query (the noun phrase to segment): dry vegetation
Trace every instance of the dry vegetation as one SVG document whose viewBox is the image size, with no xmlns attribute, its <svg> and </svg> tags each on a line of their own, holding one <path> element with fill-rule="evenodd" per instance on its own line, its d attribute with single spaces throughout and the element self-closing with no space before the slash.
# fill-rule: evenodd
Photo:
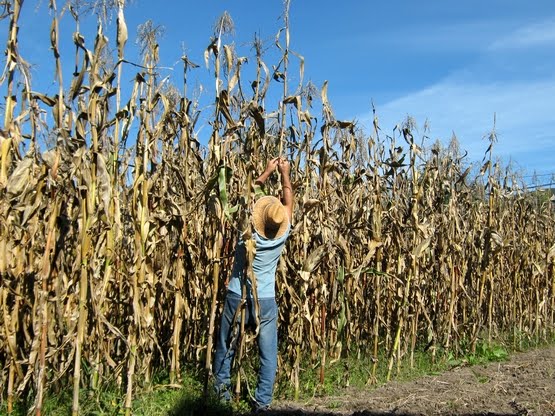
<svg viewBox="0 0 555 416">
<path fill-rule="evenodd" d="M 122 387 L 128 414 L 137 387 L 148 385 L 156 371 L 167 369 L 173 384 L 179 383 L 184 362 L 209 369 L 212 339 L 238 229 L 249 231 L 245 221 L 256 191 L 250 182 L 271 155 L 286 155 L 291 161 L 296 200 L 294 228 L 277 275 L 281 334 L 280 375 L 298 391 L 302 361 L 319 367 L 321 382 L 326 378 L 326 365 L 350 351 L 365 357 L 387 356 L 388 379 L 402 360 L 410 360 L 418 346 L 460 354 L 503 332 L 538 339 L 552 337 L 555 317 L 555 226 L 553 204 L 537 193 L 525 192 L 510 170 L 494 160 L 495 131 L 490 137 L 483 162 L 474 171 L 453 140 L 447 149 L 436 144 L 428 148 L 416 138 L 411 119 L 386 135 L 375 120 L 373 132 L 361 132 L 353 122 L 337 120 L 328 101 L 326 84 L 320 89 L 303 80 L 303 58 L 290 51 L 286 4 L 285 23 L 275 40 L 282 60 L 269 65 L 264 62 L 263 47 L 257 38 L 249 58 L 238 56 L 233 43 L 225 43 L 232 21 L 224 14 L 204 55 L 214 75 L 214 105 L 207 110 L 211 135 L 206 147 L 197 136 L 200 108 L 187 89 L 187 77 L 196 65 L 183 55 L 183 79 L 174 87 L 158 77 L 157 28 L 147 23 L 140 28 L 141 63 L 130 64 L 125 58 L 124 0 L 114 3 L 118 19 L 117 39 L 107 39 L 100 26 L 95 40 L 85 39 L 76 26 L 74 62 L 62 62 L 58 50 L 58 14 L 54 0 L 51 41 L 60 90 L 51 97 L 32 89 L 28 64 L 18 52 L 18 19 L 23 0 L 2 2 L 2 19 L 9 21 L 2 87 L 5 92 L 0 151 L 0 394 L 9 411 L 16 399 L 31 396 L 37 416 L 49 391 L 74 386 L 73 414 L 79 411 L 79 388 L 96 389 L 109 382 Z M 62 65 L 76 65 L 70 88 L 63 89 Z M 121 83 L 123 71 L 134 75 L 134 83 Z M 292 67 L 300 84 L 292 86 L 289 78 Z M 252 338 L 245 337 L 242 349 L 252 349 Z M 378 360 L 369 359 L 368 364 L 374 376 Z M 279 192 L 277 180 L 264 191 Z M 247 65 L 253 75 L 241 77 Z"/>
</svg>

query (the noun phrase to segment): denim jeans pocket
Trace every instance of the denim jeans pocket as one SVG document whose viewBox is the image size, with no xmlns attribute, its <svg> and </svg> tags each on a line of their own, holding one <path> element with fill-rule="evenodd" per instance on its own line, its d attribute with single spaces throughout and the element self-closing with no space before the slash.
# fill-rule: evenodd
<svg viewBox="0 0 555 416">
<path fill-rule="evenodd" d="M 259 312 L 261 321 L 271 321 L 277 319 L 278 311 L 276 302 L 274 298 L 268 298 L 266 299 L 260 299 L 259 302 L 260 308 Z"/>
</svg>

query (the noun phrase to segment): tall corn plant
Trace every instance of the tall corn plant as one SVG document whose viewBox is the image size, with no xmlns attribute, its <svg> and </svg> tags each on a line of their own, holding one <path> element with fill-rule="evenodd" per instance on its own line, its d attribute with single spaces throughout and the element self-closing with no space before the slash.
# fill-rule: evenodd
<svg viewBox="0 0 555 416">
<path fill-rule="evenodd" d="M 110 41 L 103 32 L 107 21 L 100 19 L 95 39 L 85 39 L 78 26 L 85 13 L 72 6 L 75 21 L 75 72 L 66 91 L 58 68 L 56 97 L 32 90 L 25 60 L 17 52 L 17 28 L 21 2 L 10 3 L 6 69 L 1 82 L 7 93 L 0 136 L 0 340 L 0 385 L 10 413 L 19 397 L 33 396 L 35 414 L 43 413 L 44 396 L 73 382 L 73 413 L 81 413 L 80 388 L 96 392 L 108 382 L 122 387 L 122 409 L 130 415 L 134 396 L 144 387 L 149 388 L 155 369 L 168 369 L 171 384 L 179 383 L 185 361 L 206 371 L 208 387 L 214 333 L 238 235 L 250 241 L 249 211 L 257 193 L 279 194 L 279 180 L 259 189 L 251 182 L 270 156 L 285 155 L 290 161 L 296 202 L 293 229 L 276 275 L 281 341 L 278 379 L 300 394 L 304 372 L 314 371 L 324 385 L 329 364 L 352 354 L 369 357 L 369 382 L 377 382 L 379 362 L 385 357 L 391 379 L 403 360 L 411 361 L 420 348 L 460 355 L 507 330 L 521 338 L 548 339 L 552 333 L 554 292 L 553 261 L 554 216 L 552 204 L 525 190 L 510 169 L 503 171 L 490 146 L 480 169 L 470 164 L 453 139 L 448 148 L 416 142 L 417 127 L 411 121 L 385 134 L 374 111 L 374 130 L 367 135 L 352 122 L 335 119 L 326 82 L 319 89 L 304 81 L 304 60 L 291 49 L 287 2 L 283 29 L 276 36 L 277 65 L 268 63 L 260 39 L 253 40 L 254 59 L 238 55 L 238 46 L 225 41 L 228 25 L 219 20 L 206 54 L 214 75 L 214 105 L 208 118 L 213 129 L 206 148 L 195 134 L 202 111 L 188 87 L 188 77 L 196 65 L 183 55 L 183 89 L 160 76 L 158 30 L 150 21 L 142 32 L 143 62 L 131 66 L 126 59 L 125 1 L 113 2 L 117 16 L 116 37 Z M 253 336 L 241 331 L 239 338 L 237 393 L 247 382 L 243 357 L 253 346 Z M 55 65 L 62 68 L 56 4 L 52 2 L 51 43 Z M 300 84 L 291 90 L 290 75 L 295 63 L 290 57 L 297 56 Z M 137 70 L 132 83 L 121 82 L 129 67 Z M 109 48 L 118 52 L 114 65 L 107 55 Z M 38 145 L 46 136 L 51 143 L 48 151 Z M 350 370 L 347 366 L 342 383 L 349 384 Z M 244 75 L 251 61 L 256 66 L 251 75 Z"/>
</svg>

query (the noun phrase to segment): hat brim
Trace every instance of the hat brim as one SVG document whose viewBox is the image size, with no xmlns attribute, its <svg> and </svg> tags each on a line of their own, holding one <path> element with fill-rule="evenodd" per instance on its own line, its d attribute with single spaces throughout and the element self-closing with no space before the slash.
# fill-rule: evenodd
<svg viewBox="0 0 555 416">
<path fill-rule="evenodd" d="M 253 224 L 256 232 L 261 236 L 267 239 L 277 239 L 283 236 L 286 232 L 289 225 L 289 218 L 285 208 L 279 199 L 273 196 L 264 196 L 257 200 L 254 206 L 253 213 Z M 264 211 L 267 206 L 276 203 L 278 204 L 284 212 L 284 217 L 286 218 L 275 233 L 275 235 L 270 235 L 266 230 L 264 218 Z"/>
</svg>

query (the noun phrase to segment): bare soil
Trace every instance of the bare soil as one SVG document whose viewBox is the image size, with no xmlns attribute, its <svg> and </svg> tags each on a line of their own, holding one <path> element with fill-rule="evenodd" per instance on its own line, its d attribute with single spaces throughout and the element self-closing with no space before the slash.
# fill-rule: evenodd
<svg viewBox="0 0 555 416">
<path fill-rule="evenodd" d="M 506 361 L 473 366 L 459 367 L 439 375 L 429 376 L 406 382 L 392 382 L 377 388 L 358 389 L 350 388 L 339 392 L 335 395 L 312 399 L 305 403 L 298 403 L 282 401 L 274 403 L 268 415 L 350 415 L 356 416 L 417 415 L 555 415 L 555 346 L 514 354 Z"/>
</svg>

